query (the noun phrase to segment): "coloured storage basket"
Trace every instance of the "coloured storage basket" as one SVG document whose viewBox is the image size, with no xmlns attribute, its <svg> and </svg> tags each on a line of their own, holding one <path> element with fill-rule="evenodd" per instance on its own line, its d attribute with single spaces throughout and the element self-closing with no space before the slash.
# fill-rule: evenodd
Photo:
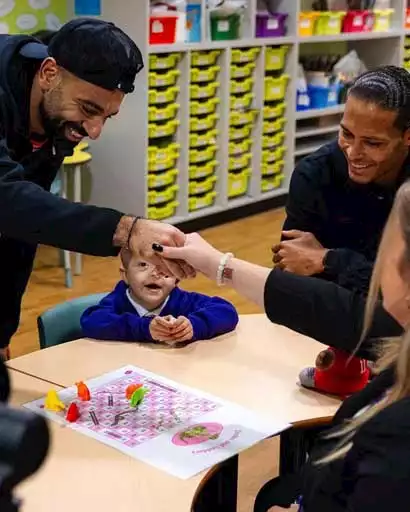
<svg viewBox="0 0 410 512">
<path fill-rule="evenodd" d="M 229 154 L 229 156 L 234 156 L 242 154 L 250 151 L 252 146 L 252 140 L 250 139 L 246 139 L 238 142 L 236 141 L 229 142 L 228 148 Z"/>
<path fill-rule="evenodd" d="M 251 169 L 245 169 L 239 172 L 230 172 L 228 176 L 228 198 L 232 198 L 240 196 L 246 194 L 248 190 L 251 173 Z"/>
<path fill-rule="evenodd" d="M 191 180 L 189 183 L 189 195 L 192 196 L 199 195 L 210 192 L 214 189 L 217 180 L 217 176 L 211 175 L 204 179 L 198 180 Z"/>
<path fill-rule="evenodd" d="M 271 148 L 263 149 L 262 154 L 262 164 L 270 164 L 277 161 L 283 160 L 285 154 L 287 149 L 284 145 L 278 145 L 278 144 L 283 144 L 284 140 L 284 134 L 278 134 L 277 137 L 276 144 Z"/>
<path fill-rule="evenodd" d="M 252 102 L 254 98 L 254 94 L 252 93 L 248 93 L 244 95 L 234 96 L 233 94 L 230 98 L 230 106 L 231 110 L 242 110 L 251 108 Z"/>
<path fill-rule="evenodd" d="M 309 11 L 307 12 L 302 12 L 299 14 L 298 27 L 298 32 L 299 36 L 304 37 L 308 37 L 314 34 L 315 23 L 320 13 L 313 11 Z"/>
<path fill-rule="evenodd" d="M 233 126 L 241 126 L 247 124 L 251 124 L 255 121 L 257 113 L 257 111 L 249 110 L 251 111 L 232 111 L 230 115 L 230 125 Z"/>
<path fill-rule="evenodd" d="M 277 78 L 273 77 L 265 77 L 265 101 L 279 101 L 284 99 L 286 93 L 286 89 L 289 78 L 289 75 L 284 74 Z"/>
<path fill-rule="evenodd" d="M 267 154 L 271 156 L 272 154 L 272 150 L 283 144 L 285 137 L 285 133 L 283 132 L 278 132 L 277 134 L 264 136 L 262 138 L 262 149 L 265 150 L 269 150 L 267 151 L 262 151 L 263 155 Z"/>
<path fill-rule="evenodd" d="M 174 169 L 161 173 L 148 173 L 148 189 L 156 189 L 168 186 L 174 184 L 178 175 L 178 169 Z"/>
<path fill-rule="evenodd" d="M 179 204 L 177 201 L 172 201 L 162 206 L 156 205 L 158 206 L 153 206 L 148 208 L 148 218 L 155 220 L 160 220 L 172 217 L 174 215 Z"/>
<path fill-rule="evenodd" d="M 162 73 L 155 71 L 149 72 L 149 87 L 154 88 L 171 87 L 175 85 L 180 74 L 178 70 L 173 69 Z"/>
<path fill-rule="evenodd" d="M 189 198 L 188 201 L 188 207 L 189 211 L 193 211 L 212 206 L 215 200 L 216 196 L 216 192 L 212 191 L 200 196 L 194 196 Z"/>
<path fill-rule="evenodd" d="M 197 148 L 216 144 L 219 132 L 216 128 L 207 132 L 201 133 L 194 133 L 190 134 L 189 138 L 190 148 Z"/>
<path fill-rule="evenodd" d="M 150 55 L 149 60 L 149 67 L 151 71 L 157 70 L 161 70 L 174 69 L 181 58 L 181 54 L 177 53 L 169 53 L 171 54 L 166 54 Z"/>
<path fill-rule="evenodd" d="M 241 170 L 245 168 L 249 168 L 252 157 L 252 154 L 248 152 L 249 153 L 243 153 L 236 156 L 231 156 L 229 159 L 228 170 L 231 171 L 236 171 Z"/>
<path fill-rule="evenodd" d="M 211 40 L 232 40 L 240 38 L 241 15 L 235 12 L 230 14 L 226 14 L 222 11 L 212 11 L 210 15 L 210 24 Z"/>
<path fill-rule="evenodd" d="M 162 107 L 150 106 L 148 110 L 148 118 L 149 122 L 163 121 L 175 118 L 179 108 L 179 104 L 175 103 L 171 103 L 166 106 Z"/>
<path fill-rule="evenodd" d="M 176 143 L 172 143 L 165 145 L 150 145 L 148 148 L 148 157 L 149 161 L 165 162 L 172 158 L 179 158 L 180 145 Z"/>
<path fill-rule="evenodd" d="M 151 45 L 156 44 L 167 44 L 174 43 L 176 38 L 176 34 L 177 24 L 178 17 L 174 15 L 166 15 L 162 14 L 157 16 L 151 15 L 150 18 L 150 23 L 149 42 Z"/>
<path fill-rule="evenodd" d="M 190 116 L 196 116 L 205 115 L 215 113 L 217 106 L 220 102 L 219 98 L 215 97 L 205 101 L 201 101 L 193 100 L 190 103 Z"/>
<path fill-rule="evenodd" d="M 231 50 L 231 62 L 234 64 L 243 64 L 255 61 L 260 52 L 260 47 L 254 47 L 252 48 L 239 48 Z"/>
<path fill-rule="evenodd" d="M 206 99 L 214 97 L 219 87 L 219 82 L 212 82 L 207 84 L 195 84 L 190 86 L 190 95 L 191 99 Z"/>
<path fill-rule="evenodd" d="M 343 20 L 346 13 L 345 12 L 329 11 L 319 12 L 315 23 L 314 32 L 315 35 L 336 35 L 341 33 Z"/>
<path fill-rule="evenodd" d="M 377 9 L 373 11 L 375 17 L 374 22 L 373 31 L 378 32 L 385 32 L 390 30 L 391 26 L 391 19 L 395 9 L 391 9 L 377 10 Z"/>
<path fill-rule="evenodd" d="M 262 168 L 261 172 L 262 176 L 270 176 L 278 174 L 282 172 L 283 170 L 284 164 L 284 160 L 279 160 L 272 163 L 268 163 L 262 164 Z"/>
<path fill-rule="evenodd" d="M 215 160 L 210 160 L 206 162 L 199 165 L 189 165 L 189 179 L 192 180 L 204 178 L 211 175 L 215 172 L 216 167 L 219 163 Z M 216 147 L 215 150 L 216 152 Z"/>
<path fill-rule="evenodd" d="M 210 130 L 214 128 L 216 124 L 219 117 L 218 114 L 214 113 L 200 118 L 198 117 L 194 117 L 190 118 L 190 132 L 200 132 L 206 130 Z"/>
<path fill-rule="evenodd" d="M 179 154 L 168 153 L 170 154 L 164 159 L 158 159 L 155 157 L 148 159 L 148 172 L 160 172 L 174 168 L 176 166 L 179 156 Z"/>
<path fill-rule="evenodd" d="M 238 95 L 239 94 L 244 94 L 252 91 L 253 89 L 254 83 L 254 79 L 252 78 L 246 78 L 248 79 L 240 80 L 231 80 L 230 83 L 230 93 Z"/>
<path fill-rule="evenodd" d="M 279 188 L 282 184 L 284 177 L 282 174 L 278 174 L 271 177 L 263 178 L 262 177 L 261 184 L 261 188 L 262 192 L 268 192 L 275 189 Z"/>
<path fill-rule="evenodd" d="M 236 79 L 242 79 L 247 78 L 251 76 L 255 68 L 255 63 L 251 62 L 248 63 L 244 65 L 238 65 L 232 64 L 230 69 L 231 71 L 231 78 Z"/>
<path fill-rule="evenodd" d="M 214 159 L 217 150 L 216 145 L 210 145 L 206 147 L 201 149 L 189 149 L 189 160 L 190 164 L 202 164 L 203 162 L 207 162 L 212 159 Z"/>
<path fill-rule="evenodd" d="M 276 13 L 262 12 L 258 12 L 256 16 L 256 23 L 255 36 L 258 38 L 278 37 L 285 36 L 287 31 L 286 24 L 288 13 Z"/>
<path fill-rule="evenodd" d="M 178 191 L 178 185 L 172 185 L 161 190 L 148 190 L 148 205 L 151 206 L 163 203 L 167 203 L 174 200 Z"/>
<path fill-rule="evenodd" d="M 242 140 L 242 139 L 250 137 L 252 132 L 252 125 L 245 125 L 237 127 L 231 126 L 229 130 L 229 140 L 232 141 Z"/>
<path fill-rule="evenodd" d="M 175 86 L 164 90 L 159 90 L 153 89 L 149 90 L 149 105 L 160 105 L 172 102 L 175 102 L 179 92 L 179 88 Z"/>
<path fill-rule="evenodd" d="M 199 83 L 210 82 L 215 81 L 217 77 L 220 70 L 220 66 L 212 66 L 208 68 L 191 68 L 191 83 L 196 84 L 194 83 Z"/>
<path fill-rule="evenodd" d="M 152 139 L 170 136 L 175 134 L 176 130 L 180 123 L 177 119 L 175 119 L 162 123 L 149 123 L 148 130 L 149 138 Z"/>
<path fill-rule="evenodd" d="M 283 118 L 279 118 L 275 120 L 265 120 L 263 123 L 263 135 L 269 135 L 283 130 L 286 120 Z"/>
<path fill-rule="evenodd" d="M 408 8 L 407 10 L 406 8 L 406 12 L 405 27 L 408 29 L 410 29 L 410 8 Z"/>
<path fill-rule="evenodd" d="M 265 71 L 281 71 L 284 69 L 286 61 L 286 57 L 288 50 L 289 46 L 280 46 L 276 47 L 267 47 L 265 55 Z"/>
<path fill-rule="evenodd" d="M 211 50 L 207 51 L 196 51 L 192 52 L 191 57 L 191 65 L 194 67 L 198 67 L 211 66 L 215 65 L 219 56 L 222 52 L 219 50 Z"/>
<path fill-rule="evenodd" d="M 362 11 L 348 11 L 344 17 L 342 31 L 351 33 L 352 32 L 365 32 L 372 31 L 374 23 L 374 14 L 369 11 L 364 10 Z"/>
<path fill-rule="evenodd" d="M 276 119 L 276 118 L 284 116 L 286 108 L 286 104 L 285 102 L 281 102 L 275 105 L 267 105 L 263 107 L 263 119 L 265 120 L 269 120 Z"/>
</svg>

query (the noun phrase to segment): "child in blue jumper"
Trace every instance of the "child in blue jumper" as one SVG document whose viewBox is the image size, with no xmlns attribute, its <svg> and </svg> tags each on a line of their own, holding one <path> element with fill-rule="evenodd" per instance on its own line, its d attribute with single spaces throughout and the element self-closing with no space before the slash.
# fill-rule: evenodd
<svg viewBox="0 0 410 512">
<path fill-rule="evenodd" d="M 130 255 L 132 254 L 124 249 L 121 253 L 121 280 L 110 294 L 103 298 L 100 303 L 87 309 L 82 315 L 81 324 L 84 336 L 103 340 L 163 342 L 170 345 L 191 341 L 209 339 L 234 330 L 238 322 L 238 315 L 233 305 L 220 297 L 210 297 L 197 293 L 181 290 L 176 279 L 163 274 L 153 265 Z"/>
</svg>

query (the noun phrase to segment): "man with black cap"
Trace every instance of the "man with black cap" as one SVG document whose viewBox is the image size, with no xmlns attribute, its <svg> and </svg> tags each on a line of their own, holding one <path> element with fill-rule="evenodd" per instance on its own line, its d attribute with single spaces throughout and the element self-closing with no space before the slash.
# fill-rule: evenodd
<svg viewBox="0 0 410 512">
<path fill-rule="evenodd" d="M 21 301 L 31 272 L 37 244 L 44 244 L 73 251 L 100 256 L 115 256 L 124 245 L 158 265 L 165 271 L 181 278 L 193 275 L 193 270 L 183 262 L 173 265 L 152 253 L 152 244 L 156 242 L 180 247 L 185 241 L 185 235 L 173 226 L 140 218 L 110 209 L 69 202 L 50 193 L 50 187 L 63 160 L 84 137 L 98 139 L 106 121 L 117 114 L 125 95 L 133 92 L 136 75 L 143 67 L 142 55 L 136 45 L 126 34 L 113 24 L 95 19 L 76 19 L 63 26 L 54 36 L 47 47 L 38 40 L 29 36 L 0 36 L 0 296 L 0 354 L 7 358 L 10 339 L 18 327 Z"/>
</svg>

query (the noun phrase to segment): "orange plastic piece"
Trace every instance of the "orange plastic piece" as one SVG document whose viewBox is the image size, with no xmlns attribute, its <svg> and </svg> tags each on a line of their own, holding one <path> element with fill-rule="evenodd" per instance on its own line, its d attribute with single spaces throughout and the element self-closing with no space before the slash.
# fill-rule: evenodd
<svg viewBox="0 0 410 512">
<path fill-rule="evenodd" d="M 78 396 L 82 401 L 89 401 L 91 398 L 90 392 L 88 388 L 84 382 L 83 381 L 79 381 L 81 382 L 76 383 L 77 388 Z"/>
<path fill-rule="evenodd" d="M 130 384 L 126 389 L 126 397 L 128 400 L 132 398 L 131 397 L 136 390 L 142 387 L 142 384 Z"/>
<path fill-rule="evenodd" d="M 80 413 L 77 404 L 74 402 L 72 402 L 69 407 L 66 416 L 66 420 L 70 422 L 74 422 L 80 417 Z"/>
</svg>

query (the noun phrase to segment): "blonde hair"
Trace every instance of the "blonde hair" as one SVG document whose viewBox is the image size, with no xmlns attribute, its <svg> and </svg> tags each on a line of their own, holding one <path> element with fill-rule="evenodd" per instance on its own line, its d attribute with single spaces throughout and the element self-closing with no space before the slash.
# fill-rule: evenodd
<svg viewBox="0 0 410 512">
<path fill-rule="evenodd" d="M 338 431 L 328 435 L 327 438 L 338 438 L 339 442 L 334 451 L 319 461 L 319 464 L 327 463 L 342 457 L 352 448 L 352 439 L 358 429 L 378 413 L 389 405 L 405 397 L 410 396 L 410 331 L 408 327 L 401 337 L 385 340 L 381 347 L 377 364 L 375 371 L 378 373 L 393 366 L 395 371 L 395 382 L 393 386 L 381 401 L 369 407 L 359 415 L 344 423 Z M 375 307 L 379 298 L 380 286 L 381 268 L 385 261 L 385 255 L 388 251 L 391 239 L 393 225 L 398 223 L 405 243 L 405 249 L 401 259 L 399 271 L 405 278 L 410 268 L 410 180 L 404 183 L 397 192 L 393 207 L 383 234 L 375 264 L 366 305 L 363 329 L 361 339 L 355 352 L 359 349 L 372 324 Z"/>
</svg>

